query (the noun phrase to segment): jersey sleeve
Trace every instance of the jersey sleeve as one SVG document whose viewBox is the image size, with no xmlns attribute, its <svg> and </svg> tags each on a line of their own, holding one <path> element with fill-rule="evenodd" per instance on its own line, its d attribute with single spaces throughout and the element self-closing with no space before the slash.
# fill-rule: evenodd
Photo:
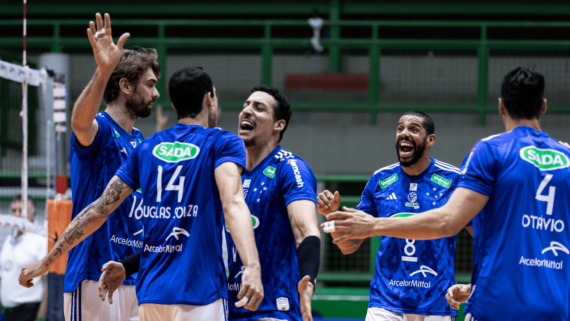
<svg viewBox="0 0 570 321">
<path fill-rule="evenodd" d="M 117 171 L 115 175 L 122 179 L 134 192 L 140 188 L 139 171 L 139 164 L 138 160 L 139 158 L 139 154 L 142 149 L 141 147 L 135 149 L 133 153 L 129 156 L 127 160 Z"/>
<path fill-rule="evenodd" d="M 98 117 L 95 118 L 99 126 L 99 128 L 93 142 L 88 146 L 82 146 L 77 139 L 75 132 L 72 132 L 71 142 L 71 146 L 74 150 L 77 157 L 81 160 L 87 160 L 91 158 L 95 155 L 99 153 L 101 146 L 106 146 L 110 138 L 109 131 L 109 127 L 107 123 L 103 121 Z"/>
<path fill-rule="evenodd" d="M 497 166 L 493 153 L 488 143 L 480 140 L 465 158 L 461 167 L 461 177 L 457 187 L 463 187 L 485 195 L 490 196 L 494 188 L 496 168 Z"/>
<path fill-rule="evenodd" d="M 376 184 L 375 181 L 375 176 L 373 175 L 369 180 L 362 194 L 359 202 L 356 208 L 357 209 L 365 212 L 376 217 L 378 217 L 374 203 L 374 188 Z"/>
<path fill-rule="evenodd" d="M 294 201 L 301 200 L 310 200 L 316 204 L 316 193 L 317 183 L 314 175 L 308 164 L 301 160 L 293 158 L 291 158 L 284 161 L 279 171 L 279 180 L 280 188 L 286 204 L 287 205 Z"/>
<path fill-rule="evenodd" d="M 218 137 L 215 143 L 215 168 L 222 164 L 226 162 L 230 162 L 235 163 L 239 165 L 243 168 L 245 168 L 245 163 L 246 159 L 245 152 L 245 147 L 242 139 L 236 135 L 232 134 L 228 132 L 229 133 L 225 133 Z"/>
</svg>

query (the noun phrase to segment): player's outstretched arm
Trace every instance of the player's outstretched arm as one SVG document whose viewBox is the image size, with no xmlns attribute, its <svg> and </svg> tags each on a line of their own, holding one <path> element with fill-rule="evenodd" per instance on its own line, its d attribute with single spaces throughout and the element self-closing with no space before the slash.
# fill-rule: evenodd
<svg viewBox="0 0 570 321">
<path fill-rule="evenodd" d="M 104 25 L 100 14 L 96 13 L 97 29 L 92 21 L 91 21 L 87 30 L 87 34 L 93 50 L 97 66 L 94 76 L 90 82 L 80 95 L 74 106 L 71 119 L 71 125 L 77 139 L 82 146 L 89 146 L 93 143 L 99 127 L 95 119 L 97 113 L 102 100 L 105 87 L 115 67 L 120 60 L 124 43 L 130 35 L 126 33 L 121 36 L 116 45 L 113 42 L 111 31 L 111 22 L 109 14 L 105 14 L 105 23 Z"/>
<path fill-rule="evenodd" d="M 469 298 L 471 291 L 471 284 L 456 284 L 449 288 L 445 297 L 447 301 L 452 309 L 457 310 L 460 308 L 460 304 L 466 302 Z"/>
<path fill-rule="evenodd" d="M 320 233 L 317 220 L 315 202 L 308 200 L 298 200 L 292 202 L 287 206 L 288 214 L 292 230 L 294 234 L 297 246 L 300 274 L 302 278 L 298 285 L 298 289 L 300 297 L 301 310 L 303 321 L 312 321 L 312 314 L 311 301 L 314 293 L 316 280 L 320 264 Z"/>
<path fill-rule="evenodd" d="M 256 311 L 263 299 L 263 288 L 261 280 L 261 270 L 253 230 L 251 214 L 245 202 L 241 180 L 241 174 L 243 169 L 237 164 L 231 162 L 227 162 L 218 166 L 215 170 L 215 177 L 219 192 L 223 208 L 225 219 L 245 269 L 242 275 L 242 286 L 238 296 L 239 301 L 235 305 L 239 307 L 244 306 L 247 310 Z"/>
<path fill-rule="evenodd" d="M 69 225 L 46 257 L 39 261 L 25 266 L 22 270 L 19 279 L 20 285 L 29 288 L 34 285 L 32 279 L 46 273 L 49 267 L 58 260 L 66 253 L 98 229 L 106 220 L 109 214 L 112 213 L 133 190 L 121 180 L 118 176 L 114 176 L 107 186 L 101 197 L 92 203 L 79 213 Z"/>
<path fill-rule="evenodd" d="M 337 211 L 340 205 L 341 199 L 340 195 L 337 190 L 333 195 L 329 190 L 325 190 L 317 195 L 317 208 L 318 212 L 324 215 L 325 217 L 329 214 Z M 351 239 L 345 241 L 339 242 L 336 244 L 344 255 L 352 254 L 358 250 L 364 239 Z M 331 236 L 333 239 L 337 239 L 346 234 L 346 232 L 331 232 Z"/>
<path fill-rule="evenodd" d="M 345 235 L 333 240 L 335 244 L 346 240 L 364 238 L 374 236 L 385 236 L 423 240 L 438 239 L 455 235 L 468 224 L 471 219 L 481 211 L 490 197 L 462 187 L 456 189 L 446 204 L 442 207 L 425 212 L 419 215 L 396 219 L 390 218 L 375 218 L 361 211 L 344 207 L 344 211 L 337 211 L 326 216 L 328 221 L 335 220 L 335 230 L 347 232 Z"/>
</svg>

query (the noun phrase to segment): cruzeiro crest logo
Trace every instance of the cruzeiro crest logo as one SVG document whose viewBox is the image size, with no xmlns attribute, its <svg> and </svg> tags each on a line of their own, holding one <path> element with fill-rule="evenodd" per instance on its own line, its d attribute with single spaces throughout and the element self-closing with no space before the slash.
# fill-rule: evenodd
<svg viewBox="0 0 570 321">
<path fill-rule="evenodd" d="M 570 165 L 570 159 L 566 155 L 561 152 L 551 149 L 540 149 L 533 146 L 528 146 L 520 150 L 520 157 L 524 160 L 530 163 L 542 171 L 546 171 L 559 169 L 569 167 Z"/>
<path fill-rule="evenodd" d="M 418 197 L 416 193 L 414 192 L 410 192 L 412 193 L 409 193 L 407 198 L 408 200 L 409 201 L 405 203 L 405 206 L 410 207 L 417 209 L 419 208 L 419 204 L 417 202 Z"/>
<path fill-rule="evenodd" d="M 187 160 L 192 159 L 197 157 L 200 151 L 199 147 L 193 144 L 177 142 L 172 143 L 162 143 L 156 146 L 153 150 L 153 155 L 161 160 L 166 161 L 164 162 L 174 163 Z"/>
<path fill-rule="evenodd" d="M 252 223 L 254 231 L 258 226 L 259 226 L 260 222 L 259 218 L 253 215 L 251 215 L 252 219 Z M 225 228 L 228 233 L 230 233 L 230 231 L 228 226 L 226 223 Z"/>
</svg>

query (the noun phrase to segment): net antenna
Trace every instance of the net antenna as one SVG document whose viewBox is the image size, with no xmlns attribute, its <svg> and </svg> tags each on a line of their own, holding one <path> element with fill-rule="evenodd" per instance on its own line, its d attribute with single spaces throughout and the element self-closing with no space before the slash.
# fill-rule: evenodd
<svg viewBox="0 0 570 321">
<path fill-rule="evenodd" d="M 24 73 L 24 77 L 22 83 L 22 109 L 21 113 L 23 133 L 23 150 L 21 176 L 22 200 L 25 200 L 26 204 L 22 208 L 22 216 L 29 221 L 29 216 L 27 204 L 28 194 L 28 109 L 27 92 L 29 73 L 29 69 L 27 65 L 26 48 L 27 32 L 26 27 L 27 23 L 26 19 L 27 7 L 27 0 L 23 0 L 23 60 L 22 64 Z"/>
</svg>

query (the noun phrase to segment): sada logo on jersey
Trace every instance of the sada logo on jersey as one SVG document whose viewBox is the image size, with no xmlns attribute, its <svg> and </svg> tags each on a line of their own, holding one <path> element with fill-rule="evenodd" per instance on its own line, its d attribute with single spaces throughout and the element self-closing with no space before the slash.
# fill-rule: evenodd
<svg viewBox="0 0 570 321">
<path fill-rule="evenodd" d="M 533 146 L 528 146 L 520 150 L 520 157 L 524 160 L 532 164 L 536 167 L 543 171 L 554 170 L 564 168 L 570 166 L 570 159 L 564 154 L 558 151 L 551 149 L 540 149 Z"/>
<path fill-rule="evenodd" d="M 154 147 L 153 151 L 153 155 L 161 160 L 171 163 L 176 163 L 182 161 L 188 160 L 197 157 L 200 151 L 199 147 L 193 144 L 177 142 L 172 143 L 162 143 Z"/>
</svg>

